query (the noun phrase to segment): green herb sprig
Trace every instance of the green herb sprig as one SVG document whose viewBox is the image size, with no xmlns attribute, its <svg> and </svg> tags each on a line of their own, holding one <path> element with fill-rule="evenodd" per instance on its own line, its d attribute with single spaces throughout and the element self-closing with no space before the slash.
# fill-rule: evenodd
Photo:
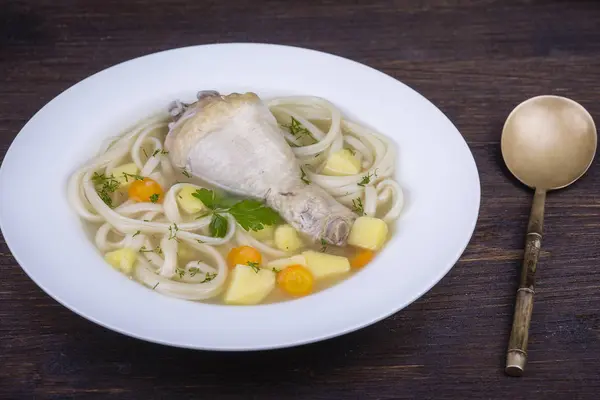
<svg viewBox="0 0 600 400">
<path fill-rule="evenodd" d="M 353 207 L 353 211 L 360 215 L 364 215 L 364 207 L 361 199 L 359 198 L 357 198 L 352 200 Z"/>
<path fill-rule="evenodd" d="M 212 281 L 217 275 L 217 273 L 206 272 L 204 280 L 199 283 L 204 283 Z"/>
<path fill-rule="evenodd" d="M 255 273 L 258 273 L 260 271 L 259 264 L 257 262 L 253 262 L 249 261 L 247 264 L 249 266 L 253 269 Z"/>
<path fill-rule="evenodd" d="M 107 206 L 113 208 L 113 201 L 111 195 L 120 187 L 120 182 L 112 175 L 107 175 L 103 173 L 100 174 L 96 171 L 91 178 L 96 188 L 97 193 Z"/>
<path fill-rule="evenodd" d="M 172 223 L 174 224 L 168 228 L 169 232 L 169 236 L 168 239 L 170 240 L 175 239 L 173 240 L 179 241 L 179 239 L 177 237 L 177 233 L 179 230 L 179 229 L 176 223 Z"/>
<path fill-rule="evenodd" d="M 258 231 L 263 229 L 265 225 L 273 225 L 280 222 L 281 218 L 277 212 L 260 202 L 260 201 L 248 199 L 239 201 L 235 201 L 219 197 L 214 191 L 203 188 L 195 191 L 192 195 L 201 201 L 209 209 L 212 214 L 212 218 L 209 227 L 210 232 L 212 236 L 221 238 L 226 236 L 227 230 L 227 219 L 223 214 L 227 213 L 234 217 L 237 222 L 243 229 L 248 230 Z"/>
<path fill-rule="evenodd" d="M 133 180 L 141 180 L 145 179 L 140 175 L 136 174 L 131 174 L 124 172 L 123 171 L 123 176 L 126 182 L 129 182 L 130 177 Z"/>
<path fill-rule="evenodd" d="M 322 238 L 320 241 L 321 245 L 321 249 L 320 250 L 321 252 L 325 252 L 327 250 L 327 246 L 328 244 L 326 240 Z"/>
<path fill-rule="evenodd" d="M 297 119 L 292 116 L 291 121 L 289 125 L 283 125 L 292 135 L 298 138 L 305 136 L 308 136 L 314 140 L 309 130 L 300 123 Z"/>
<path fill-rule="evenodd" d="M 372 178 L 377 178 L 377 168 L 373 173 L 363 176 L 362 179 L 358 184 L 360 186 L 365 186 L 371 182 Z"/>
</svg>

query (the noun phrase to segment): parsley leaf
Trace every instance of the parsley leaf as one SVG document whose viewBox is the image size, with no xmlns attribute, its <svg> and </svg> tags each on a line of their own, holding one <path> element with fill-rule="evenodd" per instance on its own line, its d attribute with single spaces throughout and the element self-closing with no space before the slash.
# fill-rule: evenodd
<svg viewBox="0 0 600 400">
<path fill-rule="evenodd" d="M 201 201 L 208 209 L 212 210 L 212 219 L 209 227 L 212 237 L 225 237 L 227 230 L 227 220 L 221 213 L 230 213 L 244 229 L 257 231 L 263 229 L 265 225 L 272 225 L 280 222 L 281 218 L 279 214 L 259 201 L 248 199 L 239 201 L 235 199 L 219 197 L 216 192 L 208 189 L 203 188 L 192 193 L 193 196 Z"/>
<path fill-rule="evenodd" d="M 227 224 L 228 226 L 227 220 L 224 216 L 215 213 L 212 217 L 209 227 L 210 232 L 213 237 L 222 238 L 226 236 L 227 230 Z"/>
<path fill-rule="evenodd" d="M 243 200 L 233 205 L 229 210 L 229 212 L 246 231 L 250 230 L 257 231 L 264 229 L 264 225 L 273 225 L 280 222 L 281 218 L 277 212 L 256 200 Z"/>
<path fill-rule="evenodd" d="M 208 208 L 213 210 L 217 207 L 218 201 L 216 193 L 214 191 L 207 189 L 203 188 L 195 191 L 192 196 L 198 199 Z"/>
<path fill-rule="evenodd" d="M 159 194 L 157 193 L 153 193 L 155 194 L 152 194 L 149 198 L 152 203 L 157 203 L 159 199 Z"/>
</svg>

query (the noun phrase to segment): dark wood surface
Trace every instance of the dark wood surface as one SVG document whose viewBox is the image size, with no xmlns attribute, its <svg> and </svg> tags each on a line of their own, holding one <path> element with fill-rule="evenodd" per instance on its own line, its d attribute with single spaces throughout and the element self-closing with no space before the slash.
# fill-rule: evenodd
<svg viewBox="0 0 600 400">
<path fill-rule="evenodd" d="M 196 44 L 239 41 L 270 42 L 314 48 L 354 59 L 386 72 L 421 92 L 450 117 L 469 143 L 480 172 L 482 188 L 481 212 L 475 235 L 460 261 L 436 287 L 409 307 L 379 323 L 346 336 L 299 348 L 257 353 L 217 353 L 183 350 L 146 343 L 111 332 L 73 314 L 45 294 L 23 273 L 0 238 L 0 398 L 160 398 L 243 399 L 598 399 L 600 386 L 600 156 L 585 177 L 566 191 L 549 194 L 546 210 L 546 227 L 540 260 L 526 377 L 506 378 L 503 369 L 531 194 L 513 181 L 504 169 L 498 147 L 503 120 L 516 104 L 532 95 L 561 94 L 579 101 L 600 121 L 600 3 L 596 1 L 433 0 L 427 1 L 167 1 L 41 1 L 34 3 L 0 0 L 0 159 L 24 123 L 41 107 L 67 87 L 97 71 L 130 58 L 165 49 Z"/>
</svg>

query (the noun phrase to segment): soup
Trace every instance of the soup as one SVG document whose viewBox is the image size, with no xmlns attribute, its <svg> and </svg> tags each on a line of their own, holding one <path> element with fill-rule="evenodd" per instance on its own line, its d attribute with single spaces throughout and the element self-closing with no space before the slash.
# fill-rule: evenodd
<svg viewBox="0 0 600 400">
<path fill-rule="evenodd" d="M 309 295 L 339 282 L 368 265 L 385 244 L 392 232 L 391 225 L 400 215 L 403 204 L 402 190 L 393 177 L 396 157 L 392 143 L 382 135 L 346 119 L 334 105 L 319 97 L 284 97 L 264 102 L 253 93 L 224 95 L 209 91 L 198 93 L 198 100 L 190 104 L 177 101 L 170 106 L 169 113 L 148 119 L 104 146 L 97 156 L 73 174 L 68 184 L 68 196 L 73 209 L 92 230 L 94 243 L 108 264 L 125 275 L 162 294 L 184 299 L 234 305 L 250 305 L 289 300 Z"/>
</svg>

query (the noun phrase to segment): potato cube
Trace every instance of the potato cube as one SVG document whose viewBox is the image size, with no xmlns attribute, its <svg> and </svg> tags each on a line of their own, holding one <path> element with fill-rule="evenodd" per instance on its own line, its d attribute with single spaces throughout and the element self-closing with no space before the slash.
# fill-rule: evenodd
<svg viewBox="0 0 600 400">
<path fill-rule="evenodd" d="M 386 241 L 388 233 L 388 225 L 382 220 L 377 218 L 365 216 L 361 216 L 354 222 L 348 240 L 348 244 L 359 247 L 375 251 L 379 250 Z"/>
<path fill-rule="evenodd" d="M 347 149 L 341 149 L 331 154 L 327 160 L 322 174 L 328 175 L 339 176 L 355 175 L 361 172 L 361 164 L 359 159 L 353 155 L 351 151 Z"/>
<path fill-rule="evenodd" d="M 273 239 L 275 230 L 275 227 L 272 225 L 264 225 L 263 229 L 258 231 L 250 230 L 247 232 L 254 238 L 262 242 Z"/>
<path fill-rule="evenodd" d="M 313 275 L 315 279 L 321 279 L 343 274 L 349 271 L 351 267 L 348 259 L 345 257 L 323 253 L 310 250 L 312 251 L 306 251 L 302 253 L 306 260 L 306 265 Z"/>
<path fill-rule="evenodd" d="M 136 260 L 136 253 L 133 249 L 129 248 L 122 248 L 117 250 L 106 253 L 104 257 L 107 262 L 115 268 L 121 271 L 126 274 L 131 274 L 134 264 Z"/>
<path fill-rule="evenodd" d="M 114 177 L 119 183 L 119 187 L 124 187 L 129 185 L 136 179 L 133 175 L 139 175 L 139 169 L 135 163 L 127 163 L 129 164 L 124 164 L 117 167 L 113 169 L 111 173 Z"/>
<path fill-rule="evenodd" d="M 191 214 L 197 213 L 202 211 L 206 209 L 204 205 L 201 200 L 193 196 L 193 193 L 197 190 L 196 187 L 189 185 L 185 185 L 177 194 L 177 202 L 181 209 L 183 209 L 186 213 Z"/>
<path fill-rule="evenodd" d="M 225 294 L 224 300 L 226 304 L 247 305 L 259 304 L 275 287 L 276 279 L 275 273 L 267 269 L 260 269 L 256 270 L 250 266 L 237 264 L 231 274 L 230 283 Z"/>
<path fill-rule="evenodd" d="M 270 261 L 266 266 L 267 268 L 272 270 L 275 269 L 280 271 L 292 265 L 299 265 L 306 266 L 306 258 L 302 255 L 296 255 L 294 256 Z"/>
<path fill-rule="evenodd" d="M 275 230 L 275 244 L 278 249 L 288 252 L 292 252 L 298 250 L 304 245 L 296 230 L 290 225 L 285 224 L 278 226 Z"/>
</svg>

